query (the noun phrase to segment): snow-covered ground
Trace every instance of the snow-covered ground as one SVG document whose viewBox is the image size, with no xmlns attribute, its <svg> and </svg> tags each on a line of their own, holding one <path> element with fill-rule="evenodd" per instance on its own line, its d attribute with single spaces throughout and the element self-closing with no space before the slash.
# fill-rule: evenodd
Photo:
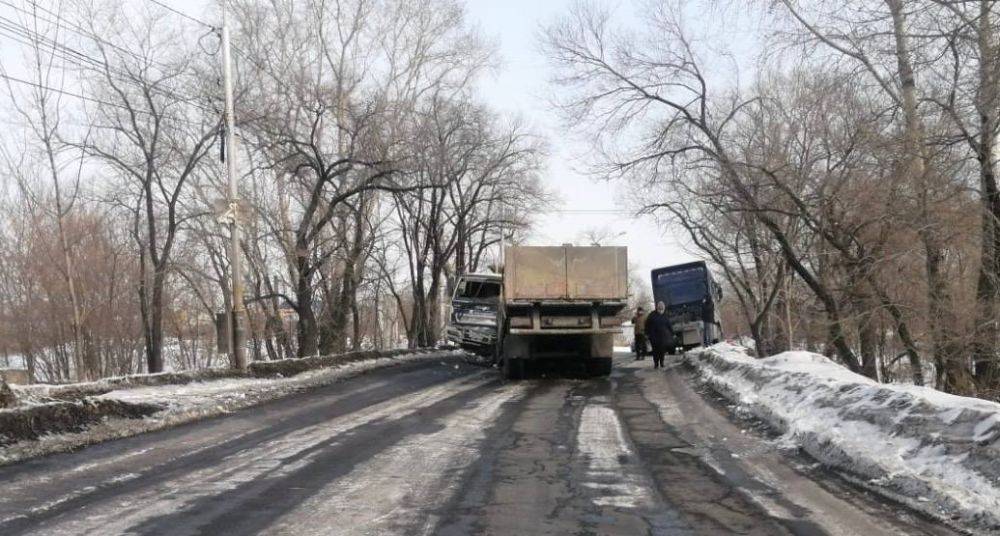
<svg viewBox="0 0 1000 536">
<path fill-rule="evenodd" d="M 186 422 L 222 414 L 287 395 L 297 391 L 331 384 L 369 371 L 418 361 L 437 360 L 462 353 L 454 351 L 406 354 L 392 358 L 376 358 L 308 371 L 289 378 L 262 379 L 258 378 L 230 378 L 181 384 L 172 384 L 144 387 L 128 387 L 104 393 L 92 398 L 117 400 L 129 403 L 142 403 L 158 405 L 164 409 L 144 419 L 109 419 L 91 426 L 83 432 L 46 435 L 35 441 L 24 441 L 0 449 L 0 465 L 40 455 L 71 450 L 86 445 L 174 426 Z M 30 391 L 33 385 L 21 392 Z"/>
<path fill-rule="evenodd" d="M 823 356 L 806 352 L 788 352 L 764 359 L 751 358 L 742 347 L 722 344 L 687 354 L 687 359 L 718 392 L 786 434 L 784 439 L 799 446 L 815 458 L 869 488 L 947 522 L 990 533 L 1000 530 L 1000 404 L 950 395 L 923 386 L 880 384 L 850 371 Z"/>
</svg>

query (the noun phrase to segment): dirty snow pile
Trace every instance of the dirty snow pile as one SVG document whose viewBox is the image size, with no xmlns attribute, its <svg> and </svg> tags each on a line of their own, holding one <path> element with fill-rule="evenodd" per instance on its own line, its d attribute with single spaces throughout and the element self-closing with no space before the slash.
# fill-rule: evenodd
<svg viewBox="0 0 1000 536">
<path fill-rule="evenodd" d="M 688 353 L 686 359 L 715 390 L 757 417 L 763 419 L 820 462 L 839 470 L 846 476 L 875 491 L 946 522 L 974 530 L 992 533 L 1000 529 L 1000 404 L 950 395 L 921 386 L 882 384 L 851 372 L 821 355 L 805 352 L 788 352 L 764 359 L 748 357 L 745 348 L 724 344 Z"/>
<path fill-rule="evenodd" d="M 230 378 L 176 385 L 163 385 L 131 388 L 112 391 L 95 397 L 99 399 L 109 399 L 135 404 L 156 404 L 166 409 L 154 417 L 164 418 L 190 413 L 223 412 L 242 407 L 263 399 L 271 399 L 294 392 L 330 384 L 365 372 L 409 362 L 438 359 L 456 352 L 446 351 L 426 354 L 407 354 L 391 359 L 374 359 L 350 362 L 335 366 L 307 371 L 288 378 Z"/>
<path fill-rule="evenodd" d="M 406 354 L 389 359 L 366 359 L 308 371 L 286 378 L 226 378 L 207 381 L 139 387 L 128 387 L 85 398 L 85 400 L 103 401 L 138 406 L 152 406 L 162 408 L 150 416 L 139 419 L 110 418 L 94 424 L 79 432 L 46 434 L 37 440 L 23 441 L 7 447 L 0 447 L 0 465 L 50 453 L 72 450 L 86 445 L 161 429 L 200 419 L 223 414 L 301 391 L 331 384 L 374 370 L 421 361 L 432 361 L 463 354 L 459 351 L 443 350 L 434 352 Z"/>
</svg>

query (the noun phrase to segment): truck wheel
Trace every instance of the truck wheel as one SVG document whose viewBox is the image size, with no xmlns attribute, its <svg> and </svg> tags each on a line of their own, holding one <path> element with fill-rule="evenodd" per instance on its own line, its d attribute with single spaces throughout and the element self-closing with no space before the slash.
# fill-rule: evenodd
<svg viewBox="0 0 1000 536">
<path fill-rule="evenodd" d="M 512 380 L 516 380 L 523 379 L 524 375 L 524 359 L 505 357 L 503 360 L 502 372 L 505 379 Z"/>
<path fill-rule="evenodd" d="M 610 375 L 612 371 L 612 358 L 593 358 L 588 361 L 588 371 L 591 376 L 596 376 L 605 377 Z"/>
</svg>

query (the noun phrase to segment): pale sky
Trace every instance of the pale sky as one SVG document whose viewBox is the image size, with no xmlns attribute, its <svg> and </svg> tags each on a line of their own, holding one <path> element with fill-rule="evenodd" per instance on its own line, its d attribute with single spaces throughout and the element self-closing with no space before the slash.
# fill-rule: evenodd
<svg viewBox="0 0 1000 536">
<path fill-rule="evenodd" d="M 694 259 L 666 230 L 660 228 L 649 218 L 633 219 L 621 191 L 625 184 L 594 181 L 578 172 L 579 156 L 586 153 L 588 145 L 565 128 L 547 100 L 551 92 L 548 82 L 550 69 L 546 59 L 538 49 L 537 34 L 541 26 L 550 22 L 568 9 L 572 0 L 468 0 L 467 5 L 471 21 L 479 25 L 485 33 L 497 40 L 503 63 L 501 71 L 492 79 L 483 82 L 480 93 L 485 100 L 504 113 L 519 115 L 537 132 L 546 137 L 551 150 L 545 184 L 562 199 L 561 212 L 554 211 L 540 217 L 530 240 L 533 245 L 561 244 L 577 241 L 581 232 L 593 228 L 607 228 L 614 234 L 625 233 L 613 243 L 603 245 L 627 245 L 630 260 L 647 278 L 651 269 Z M 572 213 L 571 211 L 610 211 L 606 213 Z"/>
</svg>

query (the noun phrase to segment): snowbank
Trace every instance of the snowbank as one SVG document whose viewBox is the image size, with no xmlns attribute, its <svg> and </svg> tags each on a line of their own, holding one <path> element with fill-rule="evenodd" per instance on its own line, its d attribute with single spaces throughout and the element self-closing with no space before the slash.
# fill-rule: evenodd
<svg viewBox="0 0 1000 536">
<path fill-rule="evenodd" d="M 6 445 L 0 441 L 0 466 L 41 455 L 72 450 L 94 443 L 140 434 L 230 412 L 308 389 L 332 384 L 369 371 L 417 361 L 434 360 L 465 354 L 452 350 L 416 350 L 404 354 L 394 351 L 381 357 L 313 362 L 319 368 L 303 371 L 292 377 L 229 377 L 206 381 L 188 381 L 182 384 L 164 384 L 141 386 L 133 382 L 116 382 L 119 388 L 109 390 L 103 381 L 85 391 L 102 393 L 71 402 L 35 403 L 24 407 L 0 411 L 9 413 L 12 424 L 17 417 L 42 412 L 47 414 L 54 408 L 125 408 L 115 413 L 94 416 L 90 414 L 70 425 L 47 428 L 51 423 L 45 418 L 31 419 L 33 428 L 30 434 L 17 436 L 14 444 Z"/>
<path fill-rule="evenodd" d="M 1000 404 L 945 394 L 929 388 L 906 385 L 883 385 L 851 372 L 823 356 L 806 352 L 788 352 L 760 360 L 750 357 L 742 347 L 723 344 L 687 354 L 686 359 L 720 393 L 778 429 L 817 460 L 840 471 L 866 487 L 948 523 L 981 533 L 1000 531 Z"/>
<path fill-rule="evenodd" d="M 110 377 L 94 381 L 64 384 L 35 384 L 11 386 L 21 404 L 27 405 L 57 401 L 74 401 L 106 393 L 117 389 L 146 386 L 167 385 L 177 385 L 195 382 L 247 376 L 247 373 L 234 369 L 218 367 L 180 372 L 167 372 Z"/>
<path fill-rule="evenodd" d="M 42 404 L 58 401 L 76 401 L 117 390 L 143 387 L 184 385 L 189 383 L 242 378 L 273 378 L 290 377 L 307 371 L 359 361 L 394 358 L 403 355 L 425 353 L 432 349 L 394 349 L 379 351 L 361 351 L 313 357 L 251 362 L 246 372 L 226 367 L 215 367 L 188 371 L 141 374 L 104 378 L 96 381 L 64 384 L 11 385 L 19 404 L 24 405 Z M 455 348 L 443 347 L 440 351 L 450 350 Z"/>
<path fill-rule="evenodd" d="M 35 440 L 44 435 L 79 431 L 96 422 L 110 418 L 140 418 L 164 409 L 156 404 L 124 402 L 115 400 L 100 400 L 89 399 L 80 401 L 40 404 L 24 408 L 0 410 L 0 447 L 26 440 Z"/>
</svg>

